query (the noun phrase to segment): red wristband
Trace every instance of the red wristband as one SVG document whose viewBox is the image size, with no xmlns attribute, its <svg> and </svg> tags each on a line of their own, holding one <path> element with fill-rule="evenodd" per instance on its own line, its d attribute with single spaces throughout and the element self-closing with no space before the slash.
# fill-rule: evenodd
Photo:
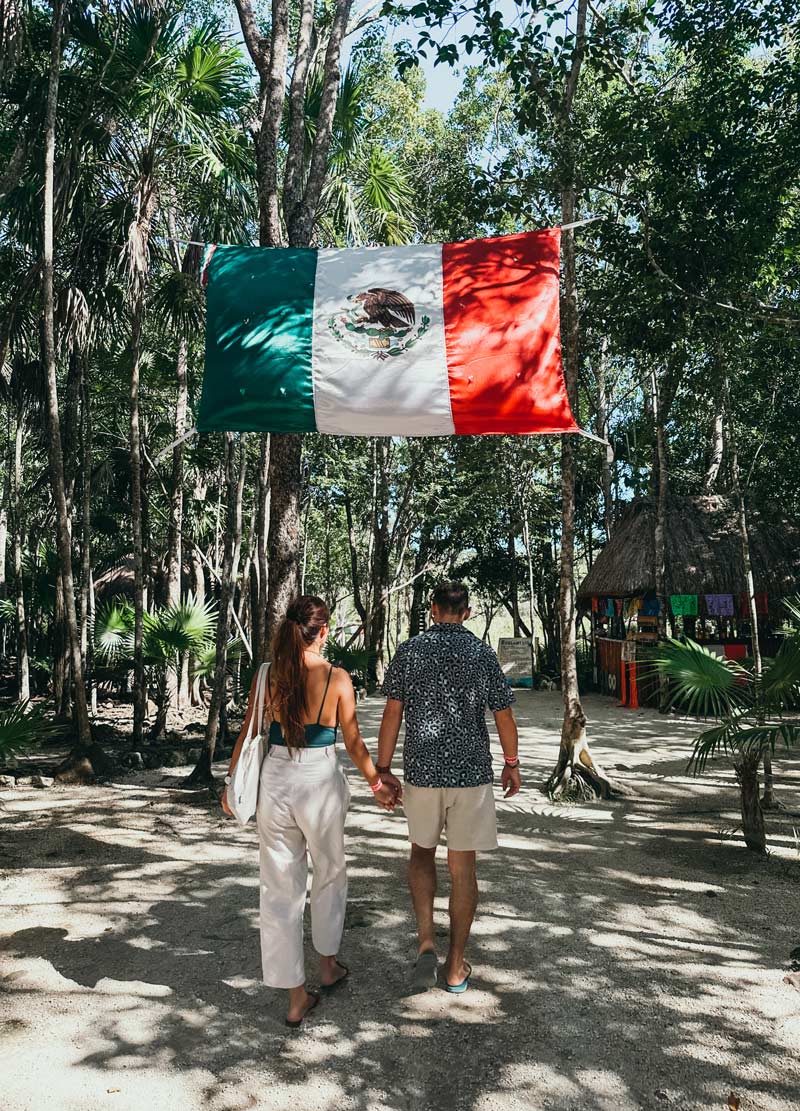
<svg viewBox="0 0 800 1111">
<path fill-rule="evenodd" d="M 512 758 L 505 756 L 504 759 L 506 766 L 513 768 L 519 766 L 519 757 L 514 757 Z"/>
<path fill-rule="evenodd" d="M 383 786 L 383 782 L 380 776 L 375 784 L 369 785 L 371 790 L 376 794 Z"/>
</svg>

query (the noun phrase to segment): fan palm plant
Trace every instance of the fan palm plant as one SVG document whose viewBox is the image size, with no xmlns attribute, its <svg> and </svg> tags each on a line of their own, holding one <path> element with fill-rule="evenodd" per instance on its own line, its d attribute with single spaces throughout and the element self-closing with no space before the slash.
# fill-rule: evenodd
<svg viewBox="0 0 800 1111">
<path fill-rule="evenodd" d="M 33 748 L 48 736 L 60 731 L 62 727 L 47 718 L 43 704 L 32 705 L 30 700 L 23 700 L 0 712 L 0 764 Z"/>
<path fill-rule="evenodd" d="M 773 660 L 765 660 L 761 675 L 751 666 L 718 657 L 697 643 L 668 640 L 661 649 L 654 666 L 670 680 L 670 702 L 690 714 L 716 719 L 716 723 L 703 730 L 696 739 L 689 767 L 696 774 L 703 773 L 709 760 L 723 754 L 732 760 L 739 787 L 743 834 L 748 849 L 760 853 L 767 851 L 764 818 L 759 796 L 759 766 L 766 754 L 772 755 L 778 745 L 790 748 L 800 736 L 800 634 L 793 629 Z M 800 606 L 796 602 L 790 610 L 800 621 Z"/>
<path fill-rule="evenodd" d="M 144 614 L 143 657 L 148 683 L 154 690 L 157 710 L 151 734 L 154 739 L 161 738 L 165 730 L 169 703 L 168 692 L 168 679 L 178 671 L 182 655 L 188 654 L 194 662 L 194 671 L 203 670 L 209 650 L 213 653 L 217 614 L 212 602 L 201 602 L 190 595 L 177 605 L 170 605 Z M 100 611 L 95 622 L 94 646 L 97 657 L 111 664 L 131 665 L 134 647 L 135 611 L 129 601 L 113 600 Z"/>
</svg>

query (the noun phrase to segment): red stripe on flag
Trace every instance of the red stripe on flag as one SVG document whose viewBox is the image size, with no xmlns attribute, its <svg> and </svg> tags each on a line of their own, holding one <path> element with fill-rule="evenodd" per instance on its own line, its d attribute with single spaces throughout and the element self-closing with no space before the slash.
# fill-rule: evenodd
<svg viewBox="0 0 800 1111">
<path fill-rule="evenodd" d="M 443 245 L 442 258 L 446 351 L 453 418 L 456 434 L 514 434 L 569 432 L 578 429 L 569 405 L 563 376 L 559 327 L 559 270 L 560 228 L 531 233 Z"/>
</svg>

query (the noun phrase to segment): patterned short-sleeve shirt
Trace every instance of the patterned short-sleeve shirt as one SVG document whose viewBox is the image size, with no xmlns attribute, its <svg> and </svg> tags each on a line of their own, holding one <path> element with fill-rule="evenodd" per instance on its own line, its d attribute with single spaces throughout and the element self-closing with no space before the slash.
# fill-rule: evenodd
<svg viewBox="0 0 800 1111">
<path fill-rule="evenodd" d="M 494 782 L 485 709 L 496 712 L 512 706 L 514 697 L 492 648 L 460 624 L 444 622 L 436 624 L 400 646 L 387 671 L 383 686 L 384 696 L 403 702 L 405 715 L 404 776 L 411 785 L 426 787 L 472 787 Z"/>
</svg>

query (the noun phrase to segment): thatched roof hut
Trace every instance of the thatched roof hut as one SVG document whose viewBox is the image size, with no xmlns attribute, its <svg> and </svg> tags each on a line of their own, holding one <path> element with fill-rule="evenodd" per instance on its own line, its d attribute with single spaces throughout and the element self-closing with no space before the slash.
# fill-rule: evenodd
<svg viewBox="0 0 800 1111">
<path fill-rule="evenodd" d="M 671 498 L 668 510 L 666 531 L 667 593 L 692 594 L 736 593 L 745 589 L 745 576 L 736 508 L 731 499 L 718 496 Z M 593 596 L 627 597 L 640 595 L 654 589 L 654 533 L 655 503 L 652 498 L 640 498 L 631 502 L 579 588 L 579 600 L 585 604 Z M 753 512 L 748 520 L 751 552 L 756 591 L 767 591 L 771 602 L 800 591 L 800 526 L 786 521 L 769 521 Z"/>
<path fill-rule="evenodd" d="M 96 577 L 94 581 L 95 593 L 98 600 L 106 600 L 117 596 L 133 598 L 134 594 L 134 581 L 135 577 L 133 556 L 125 556 L 116 564 L 108 568 Z"/>
</svg>

